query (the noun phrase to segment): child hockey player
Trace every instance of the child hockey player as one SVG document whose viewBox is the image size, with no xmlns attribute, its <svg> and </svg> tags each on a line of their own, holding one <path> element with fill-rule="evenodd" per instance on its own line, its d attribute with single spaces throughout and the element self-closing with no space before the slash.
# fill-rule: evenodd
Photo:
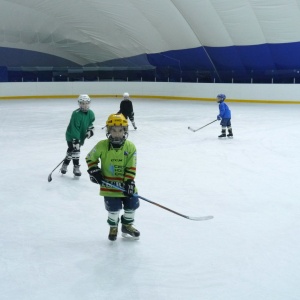
<svg viewBox="0 0 300 300">
<path fill-rule="evenodd" d="M 108 239 L 114 242 L 117 238 L 120 209 L 124 208 L 124 213 L 121 217 L 121 229 L 123 238 L 129 236 L 135 239 L 139 239 L 140 232 L 133 227 L 135 211 L 139 206 L 139 198 L 133 195 L 137 192 L 134 181 L 136 173 L 136 162 L 137 158 L 135 145 L 131 142 L 127 140 L 128 134 L 128 123 L 126 118 L 121 114 L 111 114 L 106 121 L 107 139 L 98 142 L 89 153 L 86 158 L 90 179 L 93 183 L 100 184 L 100 195 L 104 197 L 105 208 L 108 212 L 108 218 L 107 222 L 110 228 Z M 124 192 L 111 187 L 104 182 L 107 182 L 123 188 Z"/>
<path fill-rule="evenodd" d="M 94 128 L 93 123 L 95 120 L 95 116 L 93 111 L 89 109 L 90 103 L 91 102 L 90 97 L 86 94 L 81 94 L 78 98 L 79 109 L 73 111 L 69 124 L 66 131 L 66 139 L 68 147 L 66 157 L 60 170 L 62 174 L 66 174 L 68 166 L 71 160 L 73 160 L 73 174 L 76 176 L 81 176 L 81 172 L 79 168 L 80 151 L 80 147 L 84 144 L 85 139 L 94 136 Z"/>
<path fill-rule="evenodd" d="M 134 114 L 132 102 L 129 98 L 129 93 L 125 92 L 123 95 L 123 99 L 120 104 L 120 109 L 118 113 L 118 114 L 121 113 L 125 116 L 125 118 L 130 120 L 135 130 L 137 129 L 136 125 L 135 124 L 134 118 Z"/>
<path fill-rule="evenodd" d="M 221 135 L 218 136 L 218 138 L 226 138 L 226 126 L 228 130 L 227 138 L 233 138 L 233 136 L 231 124 L 231 112 L 227 104 L 224 102 L 226 98 L 226 95 L 222 94 L 218 94 L 216 99 L 219 104 L 219 114 L 217 117 L 218 120 L 221 120 L 220 124 L 222 127 Z"/>
</svg>

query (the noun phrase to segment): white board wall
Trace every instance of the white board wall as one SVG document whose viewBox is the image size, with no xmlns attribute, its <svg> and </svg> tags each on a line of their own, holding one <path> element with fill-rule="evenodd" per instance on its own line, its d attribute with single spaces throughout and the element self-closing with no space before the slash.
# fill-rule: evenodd
<svg viewBox="0 0 300 300">
<path fill-rule="evenodd" d="M 230 84 L 208 83 L 177 83 L 155 82 L 17 82 L 15 83 L 0 83 L 0 99 L 50 98 L 65 97 L 65 98 L 72 97 L 72 98 L 84 93 L 88 94 L 92 97 L 121 97 L 125 91 L 129 93 L 132 98 L 151 98 L 174 99 L 181 99 L 210 101 L 214 100 L 218 93 L 222 93 L 226 94 L 228 101 L 247 102 L 291 103 L 300 104 L 300 85 L 296 84 Z"/>
</svg>

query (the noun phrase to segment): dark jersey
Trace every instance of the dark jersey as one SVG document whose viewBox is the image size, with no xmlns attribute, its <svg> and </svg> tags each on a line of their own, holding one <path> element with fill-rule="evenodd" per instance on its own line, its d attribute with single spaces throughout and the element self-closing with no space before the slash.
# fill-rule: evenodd
<svg viewBox="0 0 300 300">
<path fill-rule="evenodd" d="M 126 119 L 129 117 L 133 116 L 133 106 L 131 100 L 127 99 L 125 99 L 121 101 L 120 105 L 120 109 L 118 113 L 122 113 Z"/>
</svg>

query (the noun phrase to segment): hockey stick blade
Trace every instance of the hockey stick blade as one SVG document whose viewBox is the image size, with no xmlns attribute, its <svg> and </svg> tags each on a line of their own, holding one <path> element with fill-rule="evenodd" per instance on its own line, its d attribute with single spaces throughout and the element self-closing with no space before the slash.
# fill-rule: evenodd
<svg viewBox="0 0 300 300">
<path fill-rule="evenodd" d="M 208 216 L 196 217 L 192 217 L 186 216 L 186 218 L 191 220 L 198 221 L 203 221 L 213 219 L 213 216 Z"/>
<path fill-rule="evenodd" d="M 64 162 L 65 158 L 52 170 L 52 171 L 48 176 L 48 182 L 51 182 L 52 180 L 52 173 Z"/>
<path fill-rule="evenodd" d="M 196 130 L 190 127 L 188 127 L 189 130 L 193 132 L 197 131 Z"/>
<path fill-rule="evenodd" d="M 188 129 L 194 132 L 196 132 L 205 127 L 219 120 L 217 120 L 217 119 L 199 128 L 195 129 L 194 129 L 190 127 L 188 127 Z"/>
<path fill-rule="evenodd" d="M 52 173 L 50 173 L 48 177 L 48 182 L 51 182 L 52 180 Z"/>
</svg>

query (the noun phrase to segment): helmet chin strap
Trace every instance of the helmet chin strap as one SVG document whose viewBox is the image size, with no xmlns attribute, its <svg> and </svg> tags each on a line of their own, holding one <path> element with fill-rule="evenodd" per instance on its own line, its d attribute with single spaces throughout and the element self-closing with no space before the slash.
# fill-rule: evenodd
<svg viewBox="0 0 300 300">
<path fill-rule="evenodd" d="M 115 147 L 119 147 L 123 145 L 126 139 L 123 135 L 123 138 L 114 138 L 110 135 L 112 134 L 107 133 L 107 135 L 106 135 L 110 142 L 110 144 L 114 146 Z"/>
</svg>

